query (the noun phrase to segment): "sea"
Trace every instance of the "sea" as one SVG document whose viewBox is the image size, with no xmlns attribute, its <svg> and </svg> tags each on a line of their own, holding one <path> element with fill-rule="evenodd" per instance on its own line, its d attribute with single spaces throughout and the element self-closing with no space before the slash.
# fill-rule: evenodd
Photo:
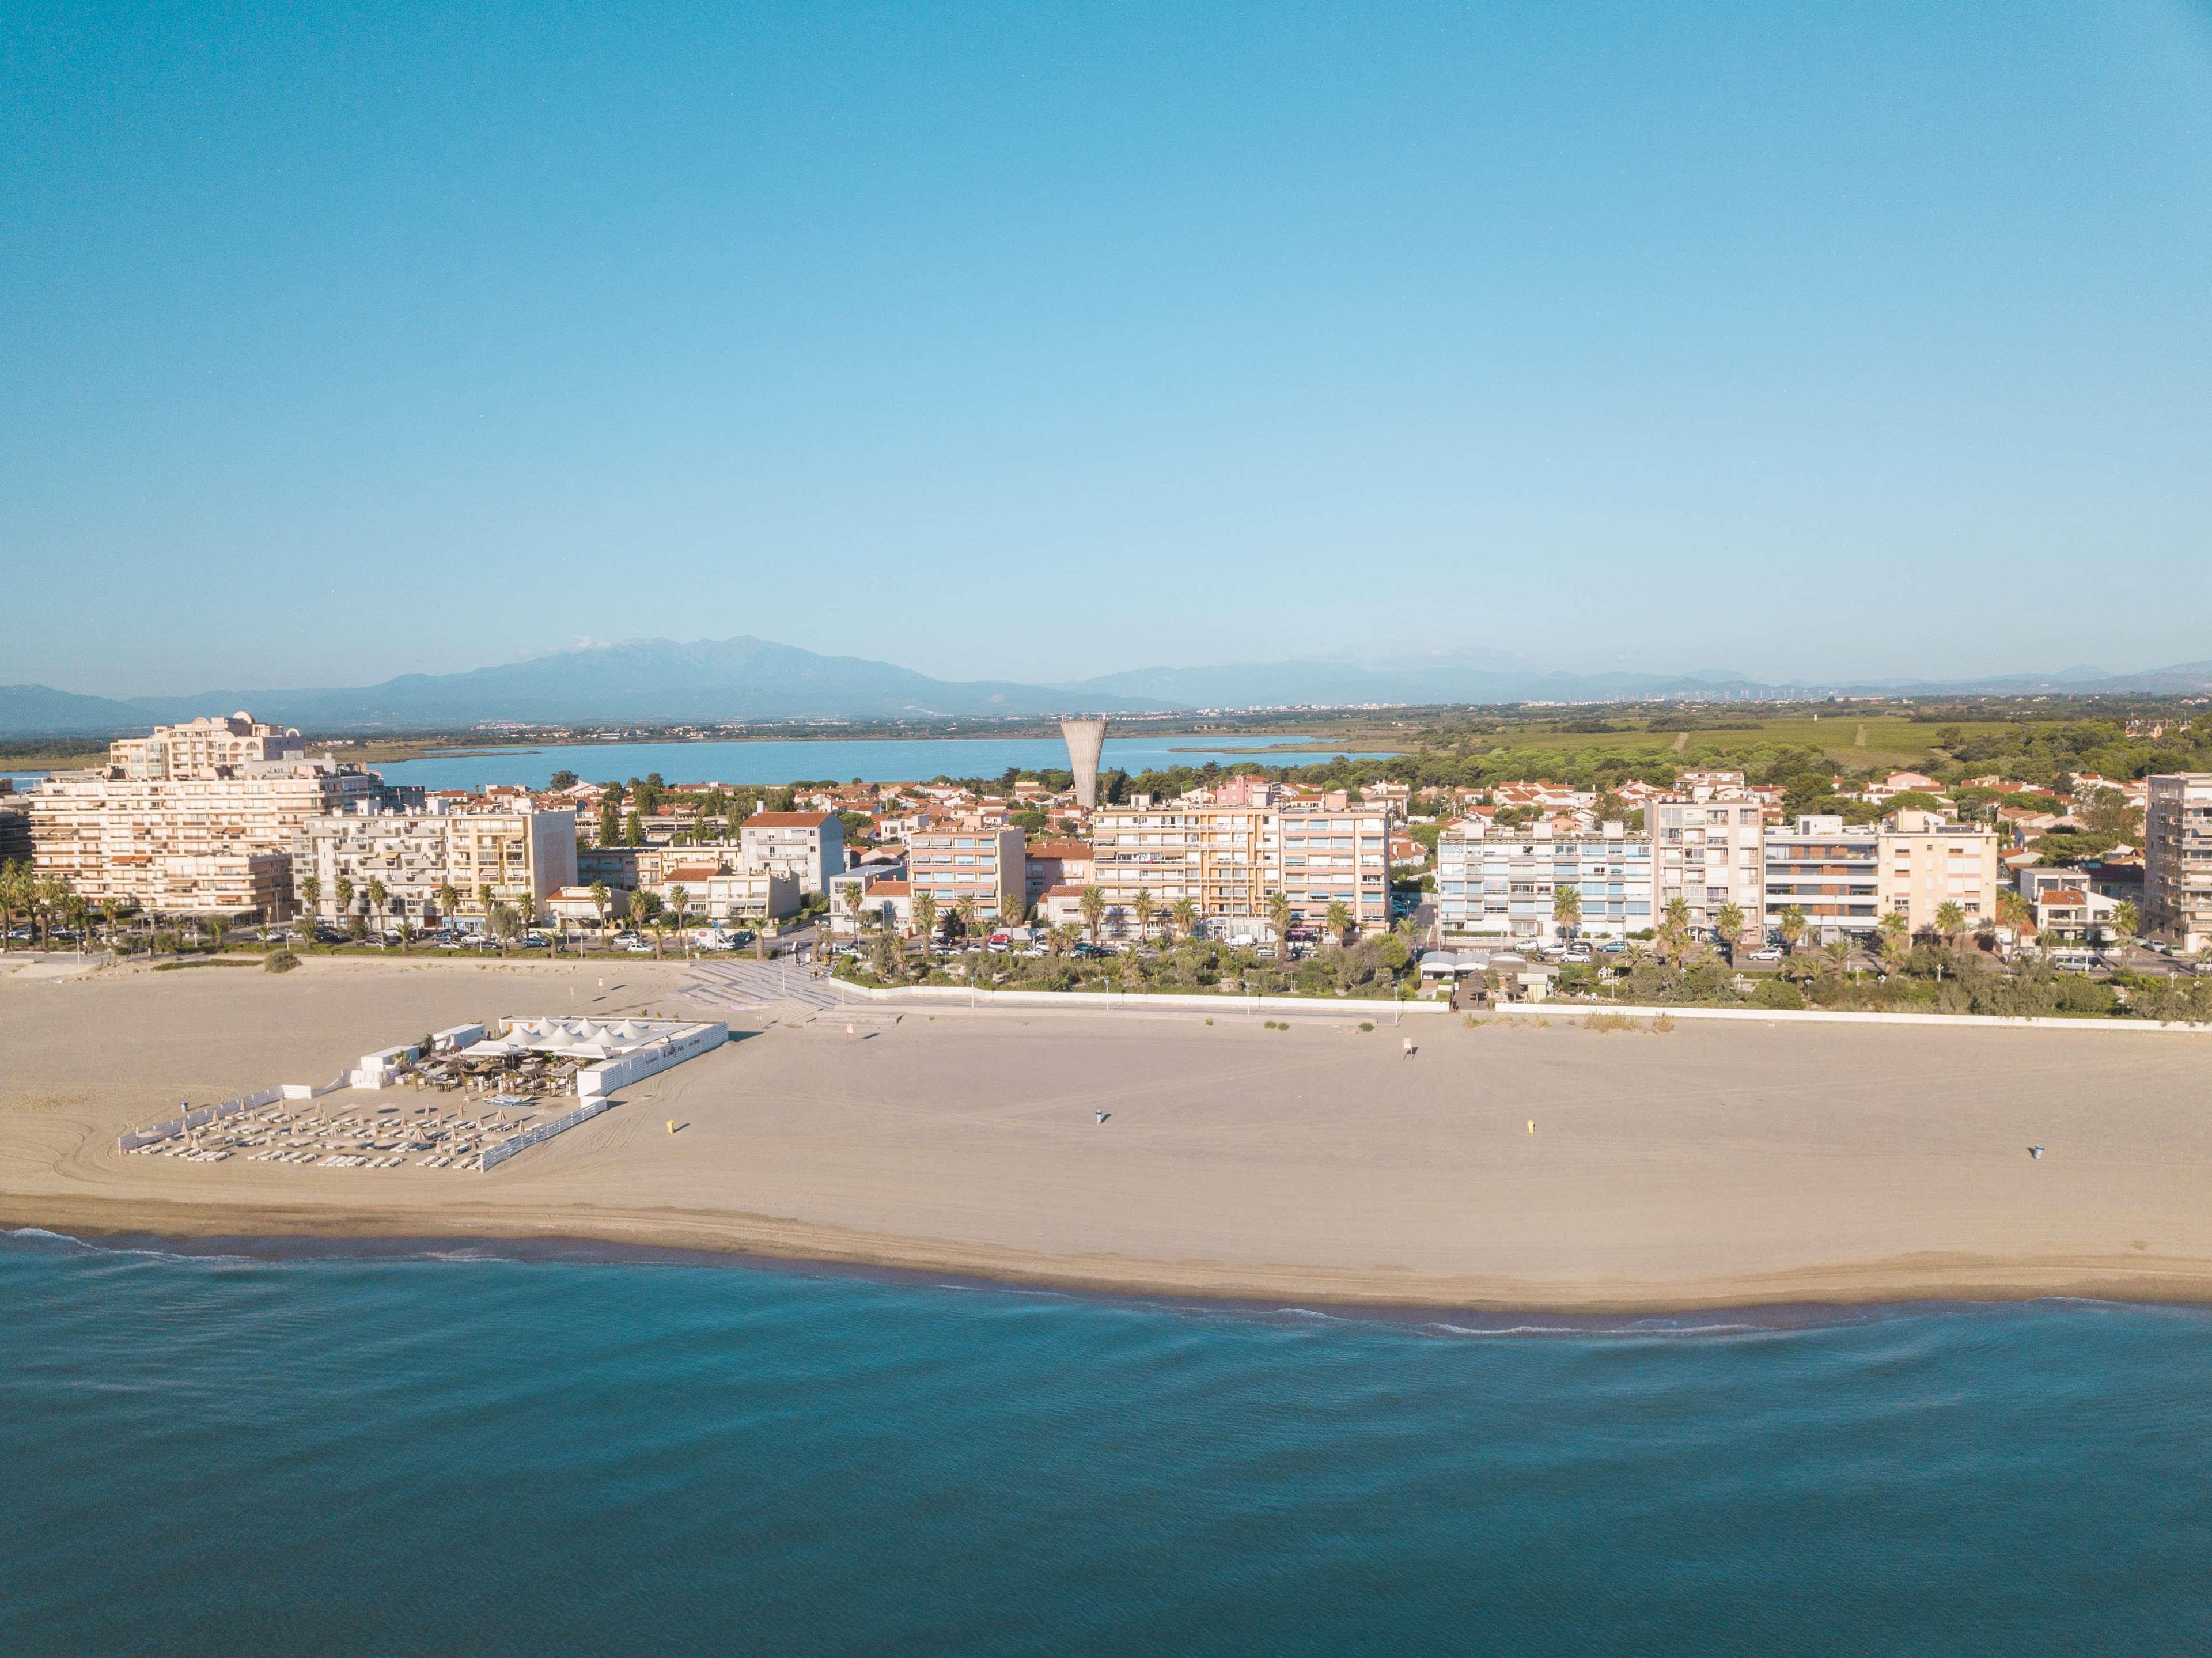
<svg viewBox="0 0 2212 1658">
<path fill-rule="evenodd" d="M 2212 1316 L 2193 1310 L 2066 1302 L 1619 1319 L 1363 1315 L 1290 1305 L 1215 1306 L 577 1250 L 88 1243 L 23 1231 L 0 1236 L 0 1652 L 12 1655 L 545 1654 L 2177 1654 L 2205 1650 L 2212 1599 Z"/>
</svg>

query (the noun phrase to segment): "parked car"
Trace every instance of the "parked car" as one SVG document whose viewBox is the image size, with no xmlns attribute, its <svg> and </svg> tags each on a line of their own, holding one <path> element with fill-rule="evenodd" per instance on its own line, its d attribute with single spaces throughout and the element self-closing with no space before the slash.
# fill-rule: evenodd
<svg viewBox="0 0 2212 1658">
<path fill-rule="evenodd" d="M 641 938 L 633 937 L 624 948 L 628 953 L 652 953 L 654 946 Z"/>
<path fill-rule="evenodd" d="M 1782 951 L 1777 947 L 1767 945 L 1750 953 L 1747 959 L 1753 962 L 1768 963 L 1778 963 L 1782 960 Z"/>
</svg>

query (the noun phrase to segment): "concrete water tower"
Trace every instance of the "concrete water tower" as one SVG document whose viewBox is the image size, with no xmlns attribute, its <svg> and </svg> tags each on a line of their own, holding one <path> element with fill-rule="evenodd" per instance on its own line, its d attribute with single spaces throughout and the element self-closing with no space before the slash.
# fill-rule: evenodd
<svg viewBox="0 0 2212 1658">
<path fill-rule="evenodd" d="M 1085 809 L 1095 808 L 1097 803 L 1097 779 L 1098 765 L 1108 721 L 1103 719 L 1066 719 L 1060 722 L 1069 755 L 1078 801 Z"/>
</svg>

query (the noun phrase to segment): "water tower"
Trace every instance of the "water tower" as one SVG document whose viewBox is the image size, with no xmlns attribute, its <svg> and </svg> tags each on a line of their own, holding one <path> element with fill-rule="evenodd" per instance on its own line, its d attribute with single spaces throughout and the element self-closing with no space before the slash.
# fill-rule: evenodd
<svg viewBox="0 0 2212 1658">
<path fill-rule="evenodd" d="M 1060 722 L 1069 755 L 1078 802 L 1087 810 L 1097 805 L 1097 770 L 1108 722 L 1103 719 L 1066 719 Z"/>
</svg>

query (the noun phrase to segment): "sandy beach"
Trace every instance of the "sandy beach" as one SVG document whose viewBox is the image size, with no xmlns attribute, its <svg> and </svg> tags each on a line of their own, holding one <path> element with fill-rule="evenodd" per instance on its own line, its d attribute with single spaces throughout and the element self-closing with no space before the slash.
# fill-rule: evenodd
<svg viewBox="0 0 2212 1658">
<path fill-rule="evenodd" d="M 247 969 L 127 969 L 52 979 L 0 973 L 0 1224 L 88 1234 L 594 1240 L 863 1264 L 1128 1292 L 1448 1307 L 1596 1310 L 2048 1295 L 2212 1302 L 2212 1034 L 2125 1041 L 2062 1032 L 1683 1023 L 1668 1034 L 1408 1022 L 1421 1052 L 1401 1059 L 1398 1033 L 1318 1017 L 1273 1031 L 1249 1017 L 915 1012 L 854 1040 L 840 1014 L 723 1008 L 684 996 L 680 963 L 495 965 L 423 959 L 313 963 L 280 978 Z M 487 1174 L 192 1163 L 119 1155 L 115 1136 L 173 1108 L 280 1082 L 327 1078 L 360 1054 L 463 1020 L 570 1011 L 728 1017 L 732 1043 L 625 1094 L 622 1107 Z"/>
</svg>

